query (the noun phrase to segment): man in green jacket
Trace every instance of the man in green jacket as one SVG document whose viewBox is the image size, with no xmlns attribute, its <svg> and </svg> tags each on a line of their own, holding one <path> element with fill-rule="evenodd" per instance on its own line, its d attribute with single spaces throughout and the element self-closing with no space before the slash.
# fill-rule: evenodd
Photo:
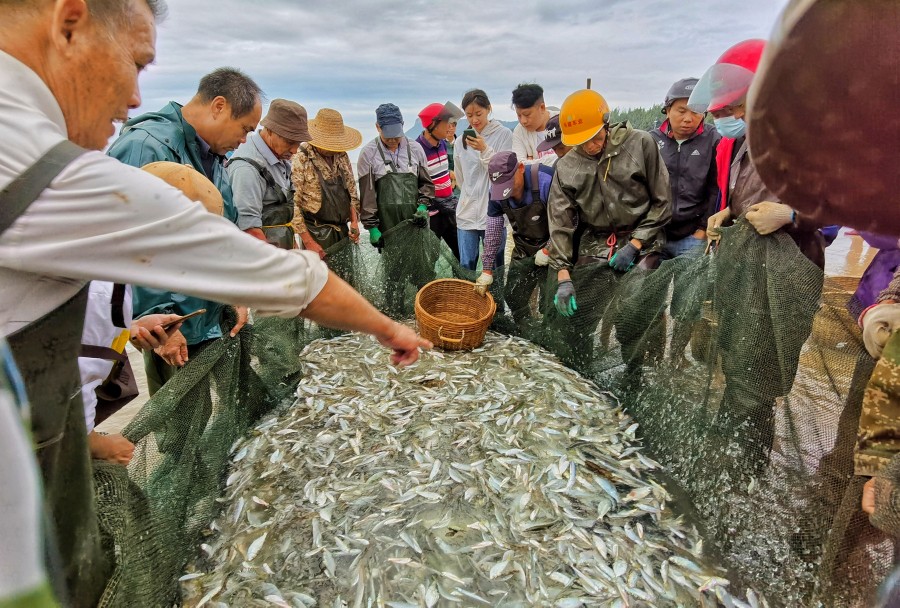
<svg viewBox="0 0 900 608">
<path fill-rule="evenodd" d="M 261 89 L 254 81 L 240 71 L 230 68 L 219 68 L 202 78 L 197 93 L 185 106 L 171 101 L 159 111 L 135 117 L 126 122 L 119 137 L 110 147 L 108 154 L 129 165 L 141 167 L 156 161 L 170 161 L 191 166 L 210 179 L 223 196 L 224 216 L 234 223 L 238 218 L 224 164 L 224 155 L 238 147 L 256 128 L 261 116 Z M 224 308 L 222 304 L 176 293 L 135 286 L 133 291 L 134 313 L 135 318 L 149 314 L 163 313 L 186 314 L 204 308 L 206 313 L 188 320 L 170 338 L 166 345 L 144 355 L 150 395 L 154 394 L 178 369 L 210 343 L 223 335 L 221 325 Z M 238 321 L 230 333 L 233 337 L 247 320 L 247 309 L 237 308 Z"/>
<path fill-rule="evenodd" d="M 621 276 L 639 262 L 644 254 L 658 250 L 665 242 L 664 228 L 671 216 L 669 176 L 656 144 L 649 133 L 634 129 L 627 123 L 609 124 L 609 105 L 599 93 L 586 89 L 574 93 L 565 100 L 560 115 L 562 143 L 576 147 L 558 161 L 549 195 L 548 216 L 551 239 L 550 267 L 557 271 L 558 285 L 554 303 L 558 312 L 564 317 L 569 318 L 566 343 L 572 348 L 570 363 L 579 369 L 587 366 L 593 358 L 593 334 Z M 627 364 L 636 364 L 635 353 L 630 352 L 629 344 L 635 341 L 617 331 Z M 570 274 L 574 265 L 587 267 L 574 280 Z M 576 300 L 576 283 L 578 284 L 580 308 Z"/>
</svg>

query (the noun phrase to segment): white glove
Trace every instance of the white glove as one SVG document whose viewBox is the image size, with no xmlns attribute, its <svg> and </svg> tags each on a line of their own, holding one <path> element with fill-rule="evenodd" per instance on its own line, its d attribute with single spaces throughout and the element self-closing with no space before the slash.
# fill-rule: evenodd
<svg viewBox="0 0 900 608">
<path fill-rule="evenodd" d="M 535 254 L 535 258 L 534 262 L 536 266 L 541 267 L 548 266 L 550 259 L 548 252 L 544 247 Z"/>
<path fill-rule="evenodd" d="M 483 272 L 476 281 L 474 289 L 477 294 L 484 296 L 488 290 L 489 286 L 493 283 L 493 279 L 492 274 L 487 273 Z"/>
<path fill-rule="evenodd" d="M 900 304 L 892 303 L 884 303 L 872 307 L 866 311 L 861 321 L 865 347 L 872 357 L 877 359 L 881 357 L 884 348 L 894 331 L 900 327 Z"/>
<path fill-rule="evenodd" d="M 706 233 L 707 231 L 707 238 L 709 242 L 718 241 L 721 237 L 719 229 L 723 224 L 732 218 L 732 214 L 730 208 L 727 207 L 722 210 L 714 214 L 708 219 Z"/>
<path fill-rule="evenodd" d="M 787 205 L 766 201 L 751 206 L 746 215 L 747 220 L 751 223 L 760 235 L 767 235 L 773 233 L 794 221 L 795 213 L 793 209 Z"/>
</svg>

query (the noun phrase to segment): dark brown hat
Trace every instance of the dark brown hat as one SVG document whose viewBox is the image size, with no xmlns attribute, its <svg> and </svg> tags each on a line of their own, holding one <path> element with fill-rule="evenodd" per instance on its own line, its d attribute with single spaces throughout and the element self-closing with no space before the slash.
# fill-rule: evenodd
<svg viewBox="0 0 900 608">
<path fill-rule="evenodd" d="M 267 114 L 259 123 L 264 127 L 285 139 L 292 142 L 306 142 L 312 139 L 308 129 L 308 119 L 306 110 L 296 102 L 283 99 L 275 99 L 271 102 Z"/>
<path fill-rule="evenodd" d="M 900 173 L 897 169 L 897 153 L 900 129 L 897 58 L 900 54 L 900 4 L 896 0 L 836 1 L 824 0 L 793 0 L 785 9 L 750 90 L 748 132 L 755 167 L 768 187 L 782 200 L 821 225 L 838 224 L 888 235 L 900 234 L 900 213 L 895 201 L 900 188 Z"/>
</svg>

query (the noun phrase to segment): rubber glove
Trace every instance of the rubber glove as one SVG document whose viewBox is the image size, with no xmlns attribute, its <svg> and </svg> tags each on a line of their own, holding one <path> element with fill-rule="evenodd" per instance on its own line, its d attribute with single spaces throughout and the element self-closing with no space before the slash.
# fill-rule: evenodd
<svg viewBox="0 0 900 608">
<path fill-rule="evenodd" d="M 793 223 L 796 215 L 793 209 L 787 205 L 779 203 L 765 201 L 751 206 L 746 215 L 747 220 L 751 223 L 760 235 L 767 235 L 773 233 L 787 225 Z"/>
<path fill-rule="evenodd" d="M 412 224 L 419 227 L 423 227 L 427 226 L 429 217 L 428 213 L 427 206 L 421 203 L 417 208 L 417 209 L 411 221 Z"/>
<path fill-rule="evenodd" d="M 550 260 L 549 253 L 546 248 L 543 248 L 535 254 L 535 265 L 539 267 L 544 267 L 548 265 Z"/>
<path fill-rule="evenodd" d="M 894 331 L 900 328 L 900 304 L 886 302 L 871 307 L 864 312 L 860 320 L 862 326 L 864 345 L 871 356 L 877 359 L 881 357 L 884 348 Z"/>
<path fill-rule="evenodd" d="M 554 304 L 557 310 L 562 316 L 569 317 L 573 316 L 577 309 L 574 284 L 571 280 L 564 280 L 559 282 L 557 292 L 554 298 Z"/>
<path fill-rule="evenodd" d="M 369 233 L 370 243 L 380 251 L 384 246 L 383 236 L 378 227 L 373 227 L 369 229 Z"/>
<path fill-rule="evenodd" d="M 615 270 L 621 272 L 627 272 L 634 265 L 639 253 L 639 249 L 630 242 L 628 242 L 625 246 L 615 253 L 609 261 L 609 266 Z"/>
<path fill-rule="evenodd" d="M 491 273 L 486 272 L 482 272 L 476 281 L 474 289 L 475 292 L 482 296 L 484 296 L 493 282 L 493 278 Z"/>
<path fill-rule="evenodd" d="M 709 217 L 707 224 L 707 240 L 710 242 L 717 242 L 721 237 L 720 228 L 733 217 L 730 208 L 727 207 Z"/>
</svg>

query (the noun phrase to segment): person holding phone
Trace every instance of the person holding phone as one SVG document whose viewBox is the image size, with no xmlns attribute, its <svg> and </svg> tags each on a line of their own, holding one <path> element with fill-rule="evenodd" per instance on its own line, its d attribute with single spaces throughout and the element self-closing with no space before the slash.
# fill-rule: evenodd
<svg viewBox="0 0 900 608">
<path fill-rule="evenodd" d="M 457 182 L 460 189 L 457 217 L 458 241 L 461 265 L 470 270 L 476 269 L 485 235 L 490 185 L 488 165 L 495 153 L 512 149 L 512 132 L 498 121 L 491 118 L 492 108 L 486 93 L 480 89 L 473 89 L 464 94 L 461 105 L 470 126 L 464 132 L 454 148 L 454 164 Z M 506 233 L 504 229 L 494 265 L 495 268 L 503 267 Z"/>
<path fill-rule="evenodd" d="M 127 465 L 133 456 L 134 445 L 120 433 L 102 434 L 95 431 L 94 427 L 115 410 L 97 406 L 101 405 L 98 389 L 105 381 L 117 379 L 117 370 L 125 370 L 125 374 L 131 374 L 131 368 L 127 364 L 126 344 L 130 342 L 138 350 L 150 351 L 166 344 L 168 337 L 180 328 L 183 317 L 176 314 L 152 314 L 136 320 L 132 320 L 132 295 L 130 286 L 104 281 L 92 281 L 89 288 L 87 308 L 81 341 L 82 345 L 78 363 L 81 380 L 81 390 L 90 453 L 92 458 Z M 116 400 L 116 406 L 120 407 L 138 395 L 134 390 L 125 398 Z"/>
</svg>

